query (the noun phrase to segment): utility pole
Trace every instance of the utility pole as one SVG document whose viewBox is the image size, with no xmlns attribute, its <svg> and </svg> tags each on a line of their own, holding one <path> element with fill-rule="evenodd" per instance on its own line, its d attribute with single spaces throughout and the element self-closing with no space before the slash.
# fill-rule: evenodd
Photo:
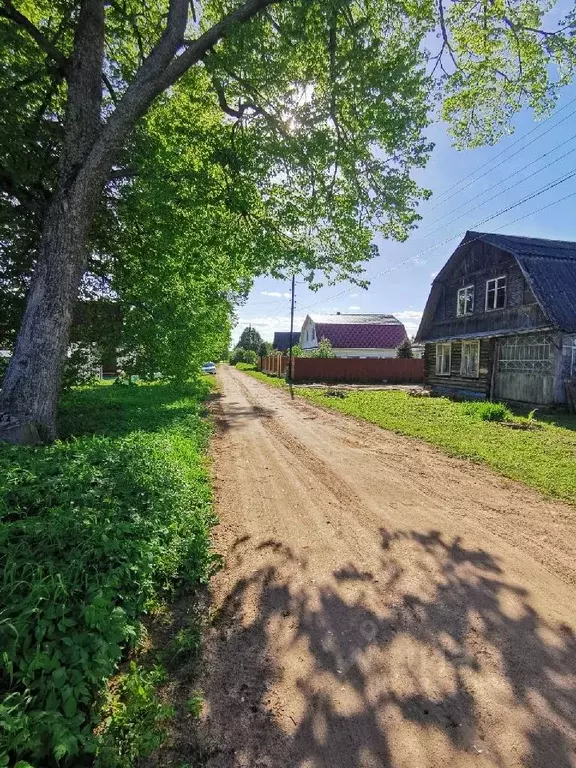
<svg viewBox="0 0 576 768">
<path fill-rule="evenodd" d="M 295 302 L 295 277 L 294 273 L 292 277 L 291 290 L 291 310 L 290 331 L 289 352 L 288 375 L 288 381 L 292 382 L 293 366 L 292 340 L 293 336 L 294 312 Z"/>
</svg>

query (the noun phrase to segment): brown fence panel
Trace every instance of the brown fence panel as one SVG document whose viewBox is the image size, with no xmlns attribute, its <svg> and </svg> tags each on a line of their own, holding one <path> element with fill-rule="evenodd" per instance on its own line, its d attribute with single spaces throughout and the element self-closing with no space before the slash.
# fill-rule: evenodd
<svg viewBox="0 0 576 768">
<path fill-rule="evenodd" d="M 286 356 L 276 355 L 271 355 L 261 358 L 260 370 L 269 375 L 281 377 L 285 377 L 288 362 L 288 358 Z"/>
<path fill-rule="evenodd" d="M 424 360 L 411 358 L 367 358 L 363 359 L 329 358 L 294 358 L 293 380 L 299 382 L 344 382 L 367 383 L 422 383 L 424 379 Z"/>
</svg>

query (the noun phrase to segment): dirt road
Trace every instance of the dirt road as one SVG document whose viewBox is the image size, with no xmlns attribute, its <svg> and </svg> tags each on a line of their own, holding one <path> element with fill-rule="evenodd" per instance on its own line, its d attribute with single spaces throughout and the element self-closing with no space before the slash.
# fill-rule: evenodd
<svg viewBox="0 0 576 768">
<path fill-rule="evenodd" d="M 313 407 L 227 367 L 219 373 L 223 394 L 217 405 L 220 431 L 215 443 L 215 479 L 220 519 L 216 542 L 227 563 L 213 583 L 213 598 L 217 616 L 207 642 L 205 738 L 210 746 L 209 767 L 317 768 L 469 768 L 567 768 L 576 766 L 576 511 L 472 464 L 448 457 L 426 445 Z"/>
</svg>

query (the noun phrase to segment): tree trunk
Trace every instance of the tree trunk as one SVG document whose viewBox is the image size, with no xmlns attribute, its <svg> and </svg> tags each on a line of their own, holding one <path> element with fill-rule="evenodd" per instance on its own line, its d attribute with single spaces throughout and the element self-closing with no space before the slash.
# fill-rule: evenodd
<svg viewBox="0 0 576 768">
<path fill-rule="evenodd" d="M 92 216 L 92 211 L 87 210 L 86 202 L 77 196 L 71 209 L 65 197 L 54 201 L 45 219 L 39 255 L 14 353 L 5 375 L 0 402 L 0 411 L 10 415 L 11 421 L 28 422 L 35 426 L 42 440 L 50 441 L 56 438 L 56 412 L 63 371 L 66 359 L 74 305 L 78 294 L 80 281 L 86 266 L 86 242 L 88 231 L 87 225 Z M 0 422 L 0 440 L 4 436 Z"/>
<path fill-rule="evenodd" d="M 105 25 L 104 0 L 82 0 L 75 35 L 73 54 L 70 61 L 51 49 L 39 30 L 34 31 L 47 53 L 66 69 L 68 88 L 65 124 L 65 140 L 61 158 L 58 188 L 45 218 L 37 261 L 15 349 L 4 378 L 0 399 L 0 440 L 31 442 L 38 433 L 42 440 L 49 441 L 56 437 L 56 411 L 68 346 L 74 306 L 87 261 L 87 243 L 96 208 L 114 160 L 134 125 L 158 95 L 169 87 L 224 37 L 230 27 L 248 21 L 266 7 L 283 0 L 247 0 L 182 50 L 189 11 L 189 0 L 170 0 L 166 28 L 105 124 L 101 123 L 102 86 Z"/>
<path fill-rule="evenodd" d="M 56 438 L 56 412 L 68 347 L 72 317 L 81 279 L 87 263 L 87 239 L 108 169 L 104 158 L 94 165 L 87 162 L 101 129 L 102 72 L 104 49 L 104 0 L 82 0 L 75 36 L 73 54 L 67 68 L 68 90 L 65 123 L 65 139 L 60 161 L 58 186 L 44 220 L 38 256 L 15 349 L 4 378 L 0 401 L 0 439 L 23 442 L 38 434 L 42 440 L 50 441 Z M 25 426 L 18 432 L 18 424 Z"/>
</svg>

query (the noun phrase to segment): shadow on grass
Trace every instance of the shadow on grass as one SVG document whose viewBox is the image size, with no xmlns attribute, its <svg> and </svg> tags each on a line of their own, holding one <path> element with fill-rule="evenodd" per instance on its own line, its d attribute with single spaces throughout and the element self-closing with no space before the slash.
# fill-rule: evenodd
<svg viewBox="0 0 576 768">
<path fill-rule="evenodd" d="M 523 766 L 527 768 L 573 768 L 576 743 L 576 639 L 568 626 L 544 620 L 532 607 L 528 592 L 508 579 L 497 560 L 484 550 L 466 548 L 458 538 L 449 541 L 438 531 L 382 531 L 380 568 L 368 573 L 352 563 L 343 564 L 322 584 L 309 580 L 307 562 L 279 541 L 239 541 L 233 555 L 251 566 L 229 592 L 219 610 L 219 622 L 210 642 L 206 724 L 210 767 L 250 766 L 331 767 L 337 768 L 400 767 L 436 768 L 441 765 Z M 187 734 L 177 726 L 170 753 L 174 766 L 187 757 Z M 287 685 L 290 697 L 274 694 Z"/>
<path fill-rule="evenodd" d="M 131 385 L 98 385 L 74 389 L 65 393 L 62 398 L 58 423 L 60 439 L 93 435 L 113 437 L 119 437 L 136 431 L 155 432 L 166 430 L 178 425 L 194 429 L 198 424 L 198 420 L 207 413 L 202 401 L 219 397 L 219 393 L 210 393 L 210 383 L 201 380 L 197 382 L 178 385 L 162 383 Z"/>
</svg>

